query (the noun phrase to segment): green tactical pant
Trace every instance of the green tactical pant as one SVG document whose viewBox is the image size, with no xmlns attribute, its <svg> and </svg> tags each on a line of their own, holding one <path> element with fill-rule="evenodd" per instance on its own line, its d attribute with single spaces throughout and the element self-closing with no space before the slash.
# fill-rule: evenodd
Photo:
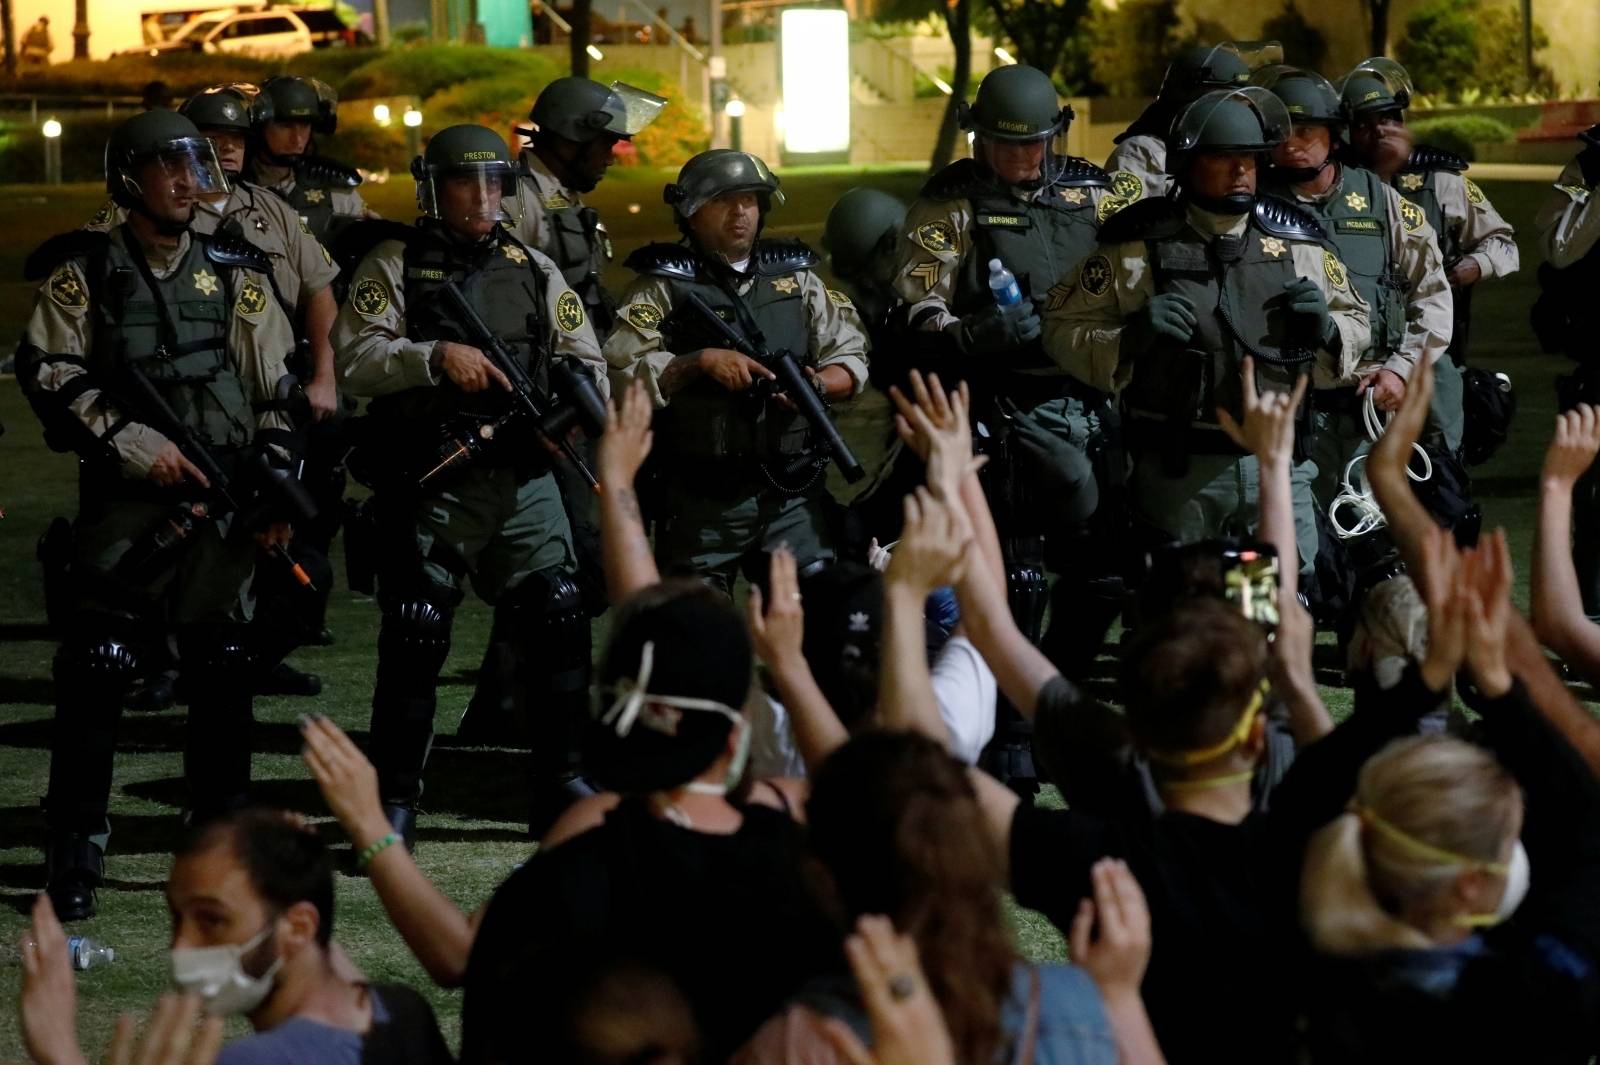
<svg viewBox="0 0 1600 1065">
<path fill-rule="evenodd" d="M 1351 460 L 1370 451 L 1371 442 L 1359 417 L 1346 411 L 1331 411 L 1317 409 L 1312 414 L 1315 435 L 1312 447 L 1312 460 L 1316 468 L 1312 484 L 1312 491 L 1315 502 L 1325 513 L 1342 487 L 1344 470 Z M 1341 513 L 1341 521 L 1348 525 L 1355 519 L 1352 513 Z M 1358 476 L 1363 473 L 1359 464 L 1356 471 Z"/>
<path fill-rule="evenodd" d="M 765 551 L 786 543 L 801 570 L 818 560 L 836 557 L 828 517 L 829 499 L 819 486 L 809 494 L 795 496 L 752 485 L 752 491 L 726 500 L 692 492 L 683 479 L 668 478 L 656 527 L 656 559 L 664 575 L 693 569 L 730 592 L 741 568 L 748 579 L 765 579 Z"/>
<path fill-rule="evenodd" d="M 574 571 L 577 565 L 570 526 L 558 484 L 550 473 L 522 481 L 512 469 L 479 467 L 466 471 L 442 490 L 425 496 L 415 512 L 416 548 L 422 559 L 422 576 L 431 586 L 459 591 L 461 576 L 469 576 L 474 591 L 491 606 L 533 573 L 543 570 Z"/>
<path fill-rule="evenodd" d="M 1146 451 L 1136 456 L 1130 481 L 1133 506 L 1144 523 L 1172 539 L 1187 543 L 1216 537 L 1253 535 L 1259 521 L 1259 468 L 1254 456 L 1190 454 L 1186 474 L 1174 478 L 1162 472 L 1159 452 Z M 1318 543 L 1311 484 L 1317 467 L 1309 461 L 1295 464 L 1290 477 L 1300 574 L 1309 574 L 1313 569 Z"/>
<path fill-rule="evenodd" d="M 1034 503 L 1043 509 L 1033 519 L 1046 534 L 1086 521 L 1098 505 L 1097 486 L 1087 452 L 1092 438 L 1100 427 L 1100 417 L 1079 398 L 1065 397 L 1044 403 L 1019 414 L 1011 440 L 1022 466 L 1022 474 L 1029 482 Z"/>
<path fill-rule="evenodd" d="M 79 610 L 103 613 L 138 613 L 132 601 L 121 593 L 159 605 L 159 621 L 173 626 L 248 621 L 253 610 L 249 589 L 257 555 L 253 536 L 229 538 L 230 519 L 198 522 L 191 534 L 193 541 L 176 565 L 139 588 L 117 590 L 109 585 L 109 573 L 134 542 L 172 513 L 172 505 L 126 500 L 108 503 L 100 514 L 80 516 L 75 526 L 74 571 L 84 576 L 79 582 Z"/>
<path fill-rule="evenodd" d="M 1434 389 L 1431 399 L 1429 420 L 1424 433 L 1427 442 L 1441 446 L 1453 455 L 1459 452 L 1464 438 L 1464 382 L 1461 370 L 1446 353 L 1434 363 Z"/>
</svg>

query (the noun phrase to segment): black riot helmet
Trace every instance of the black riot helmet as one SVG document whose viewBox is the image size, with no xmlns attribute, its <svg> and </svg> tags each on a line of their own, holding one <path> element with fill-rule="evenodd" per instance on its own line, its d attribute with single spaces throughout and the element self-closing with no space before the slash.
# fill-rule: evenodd
<svg viewBox="0 0 1600 1065">
<path fill-rule="evenodd" d="M 1287 137 L 1291 124 L 1287 109 L 1275 95 L 1257 86 L 1244 86 L 1229 90 L 1214 90 L 1199 97 L 1175 118 L 1167 139 L 1167 170 L 1188 198 L 1202 207 L 1220 213 L 1239 214 L 1249 209 L 1255 196 L 1201 197 L 1188 185 L 1188 171 L 1195 156 L 1213 153 L 1256 153 L 1265 163 L 1267 154 Z"/>
<path fill-rule="evenodd" d="M 105 152 L 105 175 L 107 191 L 116 203 L 127 209 L 143 211 L 145 197 L 154 190 L 148 186 L 153 181 L 169 182 L 173 187 L 181 187 L 186 195 L 199 197 L 228 192 L 228 183 L 218 164 L 213 147 L 191 120 L 172 110 L 150 110 L 134 115 L 115 129 L 108 140 Z"/>
<path fill-rule="evenodd" d="M 961 127 L 971 133 L 974 157 L 984 161 L 978 145 L 980 140 L 1011 144 L 1043 142 L 1045 146 L 1038 176 L 1029 183 L 1036 187 L 1048 185 L 1059 175 L 1066 156 L 1065 148 L 1067 132 L 1074 117 L 1071 107 L 1062 105 L 1050 77 L 1039 69 L 1024 65 L 1008 65 L 991 70 L 981 81 L 971 106 L 963 103 L 957 113 Z"/>
<path fill-rule="evenodd" d="M 1294 184 L 1310 182 L 1332 162 L 1334 151 L 1344 140 L 1346 123 L 1338 92 L 1328 81 L 1316 73 L 1284 65 L 1275 65 L 1256 71 L 1252 76 L 1252 83 L 1270 91 L 1282 102 L 1294 127 L 1313 125 L 1326 127 L 1329 131 L 1330 141 L 1328 156 L 1316 167 L 1287 167 L 1274 162 L 1273 169 L 1275 178 Z"/>
<path fill-rule="evenodd" d="M 190 119 L 202 132 L 209 130 L 225 130 L 247 135 L 254 126 L 253 116 L 260 90 L 254 86 L 240 83 L 211 86 L 192 96 L 181 105 L 178 112 Z"/>
<path fill-rule="evenodd" d="M 785 202 L 778 178 L 760 158 L 751 153 L 729 149 L 714 148 L 696 155 L 683 165 L 676 182 L 664 186 L 663 198 L 679 219 L 686 220 L 716 196 L 731 192 L 747 191 L 757 193 L 763 219 L 772 205 Z"/>
<path fill-rule="evenodd" d="M 578 143 L 587 143 L 604 134 L 619 139 L 630 139 L 655 120 L 668 101 L 662 97 L 621 82 L 614 82 L 609 86 L 581 77 L 563 77 L 552 82 L 539 93 L 527 116 L 534 128 L 521 131 L 530 134 L 537 140 L 552 136 Z"/>
<path fill-rule="evenodd" d="M 907 214 L 906 204 L 887 193 L 869 187 L 856 187 L 844 193 L 829 211 L 825 223 L 821 246 L 829 253 L 830 267 L 838 277 L 852 279 L 857 278 L 869 271 L 875 259 L 884 255 L 892 255 Z"/>
<path fill-rule="evenodd" d="M 498 197 L 481 196 L 475 199 L 483 212 L 497 220 L 500 216 L 499 203 L 506 197 L 514 194 L 516 175 L 505 140 L 495 131 L 481 125 L 461 124 L 442 129 L 430 139 L 423 154 L 414 158 L 410 167 L 416 183 L 418 208 L 425 214 L 451 225 L 462 220 L 442 217 L 439 184 L 446 179 L 465 177 L 476 179 L 484 190 L 498 189 Z"/>
</svg>

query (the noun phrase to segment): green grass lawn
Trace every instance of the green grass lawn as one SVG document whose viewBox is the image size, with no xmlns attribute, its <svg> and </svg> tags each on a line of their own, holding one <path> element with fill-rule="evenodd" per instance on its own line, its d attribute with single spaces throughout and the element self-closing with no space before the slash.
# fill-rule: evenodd
<svg viewBox="0 0 1600 1065">
<path fill-rule="evenodd" d="M 51 710 L 50 659 L 54 648 L 41 631 L 43 608 L 33 544 L 52 515 L 71 513 L 75 502 L 74 460 L 49 452 L 13 378 L 0 378 L 0 508 L 0 861 L 0 1061 L 23 1055 L 12 1009 L 20 975 L 16 944 L 32 895 L 42 887 L 38 802 L 46 788 Z M 80 975 L 80 1029 L 91 1055 L 99 1053 L 119 1011 L 143 1009 L 165 985 L 168 925 L 161 890 L 183 794 L 181 771 L 183 714 L 176 712 L 124 717 L 112 802 L 113 834 L 100 916 L 75 928 L 117 948 L 115 964 Z M 431 761 L 418 857 L 423 870 L 464 908 L 474 908 L 530 849 L 523 835 L 522 757 L 510 752 L 453 747 L 448 738 L 467 699 L 487 630 L 487 610 L 471 599 L 458 614 L 453 650 L 440 684 L 439 741 Z M 1554 410 L 1552 380 L 1564 363 L 1537 353 L 1527 322 L 1537 252 L 1524 240 L 1524 272 L 1509 280 L 1486 283 L 1477 297 L 1473 361 L 1511 374 L 1521 406 L 1509 445 L 1475 479 L 1490 522 L 1507 527 L 1519 569 L 1517 595 L 1524 604 L 1534 510 L 1535 477 Z M 296 714 L 315 708 L 364 739 L 375 658 L 376 608 L 370 600 L 345 592 L 341 582 L 329 609 L 338 644 L 298 652 L 295 662 L 324 676 L 325 694 L 317 700 L 259 699 L 254 766 L 260 799 L 325 818 L 326 812 L 297 755 Z M 10 348 L 26 316 L 32 288 L 18 281 L 21 259 L 38 240 L 87 219 L 102 196 L 90 186 L 55 188 L 9 187 L 0 199 L 0 279 L 0 342 Z M 336 935 L 372 979 L 403 981 L 430 992 L 429 980 L 394 934 L 366 880 L 340 875 Z M 661 173 L 634 172 L 609 180 L 595 197 L 621 255 L 648 240 L 676 238 L 660 200 Z M 784 176 L 789 201 L 770 218 L 773 231 L 815 241 L 828 205 L 855 180 L 850 171 L 832 169 Z M 1543 185 L 1485 183 L 1486 190 L 1519 231 L 1528 234 Z M 1042 919 L 1018 912 L 1018 938 L 1033 957 L 1060 957 L 1061 940 Z M 409 181 L 372 187 L 369 201 L 392 217 L 411 217 Z M 870 182 L 909 199 L 921 179 L 912 169 L 874 169 Z M 453 1039 L 460 1001 L 453 993 L 430 993 Z M 1329 701 L 1340 714 L 1349 706 L 1346 691 L 1329 689 Z M 328 838 L 344 844 L 337 827 L 329 824 Z M 618 266 L 611 281 L 622 284 L 627 274 Z"/>
</svg>

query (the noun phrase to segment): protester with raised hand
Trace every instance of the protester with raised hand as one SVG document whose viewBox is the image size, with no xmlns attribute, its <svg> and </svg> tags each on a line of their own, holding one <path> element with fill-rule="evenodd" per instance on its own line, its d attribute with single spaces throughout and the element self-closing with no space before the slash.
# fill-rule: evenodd
<svg viewBox="0 0 1600 1065">
<path fill-rule="evenodd" d="M 1600 451 L 1600 411 L 1587 404 L 1557 415 L 1555 433 L 1546 452 L 1540 480 L 1538 532 L 1535 541 L 1530 597 L 1530 617 L 1537 638 L 1592 683 L 1600 682 L 1600 625 L 1585 615 L 1572 551 L 1573 490 Z M 1596 550 L 1596 545 L 1584 545 L 1585 550 Z"/>
<path fill-rule="evenodd" d="M 1093 898 L 1082 899 L 1068 938 L 1071 959 L 1090 974 L 1100 991 L 1117 1041 L 1121 1065 L 1157 1065 L 1165 1060 L 1155 1036 L 1139 990 L 1151 951 L 1151 919 L 1143 892 L 1125 861 L 1104 858 L 1092 867 Z"/>
<path fill-rule="evenodd" d="M 852 1065 L 957 1065 L 954 1046 L 939 1006 L 929 991 L 913 937 L 895 931 L 891 922 L 882 916 L 862 916 L 857 923 L 857 931 L 846 938 L 845 947 L 851 970 L 867 1011 L 872 1030 L 872 1049 L 868 1049 L 846 1023 L 834 1017 L 824 1021 L 824 1033 L 841 1059 Z"/>
<path fill-rule="evenodd" d="M 1308 850 L 1301 898 L 1305 928 L 1323 960 L 1311 971 L 1309 1047 L 1312 1062 L 1498 1061 L 1580 1063 L 1591 1060 L 1600 1009 L 1600 822 L 1600 780 L 1552 722 L 1561 719 L 1537 709 L 1510 665 L 1508 635 L 1515 630 L 1509 552 L 1499 531 L 1461 553 L 1438 531 L 1424 546 L 1435 577 L 1429 582 L 1430 648 L 1419 678 L 1436 696 L 1448 692 L 1449 677 L 1459 667 L 1469 680 L 1467 699 L 1479 713 L 1484 749 L 1444 736 L 1412 737 L 1394 742 L 1362 767 L 1348 811 L 1317 834 Z"/>
<path fill-rule="evenodd" d="M 653 434 L 651 429 L 653 409 L 643 384 L 636 381 L 611 400 L 609 422 L 598 446 L 597 463 L 601 495 L 601 539 L 608 598 L 613 605 L 623 603 L 637 591 L 660 580 L 660 575 L 648 540 L 635 481 L 652 448 Z"/>
</svg>

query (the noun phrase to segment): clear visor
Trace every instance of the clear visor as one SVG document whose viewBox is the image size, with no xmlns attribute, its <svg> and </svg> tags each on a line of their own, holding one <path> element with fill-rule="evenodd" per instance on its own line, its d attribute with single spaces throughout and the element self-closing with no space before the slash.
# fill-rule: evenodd
<svg viewBox="0 0 1600 1065">
<path fill-rule="evenodd" d="M 434 175 L 419 192 L 419 207 L 431 216 L 453 226 L 486 231 L 495 223 L 505 219 L 504 200 L 514 194 L 515 171 L 505 163 L 493 166 L 473 167 L 447 170 Z"/>
<path fill-rule="evenodd" d="M 171 143 L 156 154 L 144 157 L 133 165 L 131 177 L 143 195 L 161 195 L 177 198 L 208 197 L 227 193 L 229 187 L 211 142 L 204 138 L 186 138 Z"/>
<path fill-rule="evenodd" d="M 1026 140 L 995 137 L 974 130 L 966 135 L 970 157 L 981 164 L 1004 183 L 1013 187 L 1034 188 L 1054 184 L 1064 172 L 1067 159 L 1067 131 L 1065 127 L 1052 133 Z"/>
<path fill-rule="evenodd" d="M 1340 82 L 1339 89 L 1341 96 L 1345 87 L 1351 78 L 1361 75 L 1376 77 L 1383 83 L 1400 106 L 1405 107 L 1415 94 L 1414 88 L 1407 72 L 1398 62 L 1387 57 L 1379 56 L 1364 60 L 1349 72 Z"/>
<path fill-rule="evenodd" d="M 629 137 L 634 136 L 655 121 L 668 102 L 666 98 L 616 80 L 610 86 L 610 90 L 621 102 L 620 114 L 613 103 L 605 109 L 613 116 L 607 128 L 609 132 Z"/>
<path fill-rule="evenodd" d="M 1262 88 L 1277 95 L 1279 88 L 1288 83 L 1302 83 L 1314 87 L 1322 95 L 1336 104 L 1340 97 L 1330 82 L 1315 72 L 1283 64 L 1273 64 L 1253 71 L 1250 85 Z M 1295 117 L 1295 109 L 1289 108 L 1291 120 Z"/>
<path fill-rule="evenodd" d="M 314 88 L 320 103 L 324 104 L 330 112 L 337 108 L 338 100 L 337 92 L 328 84 L 318 79 L 312 78 L 303 79 Z"/>
<path fill-rule="evenodd" d="M 1252 72 L 1267 66 L 1284 65 L 1284 51 L 1281 43 L 1275 40 L 1262 40 L 1258 41 L 1234 41 L 1218 47 L 1229 47 Z"/>
<path fill-rule="evenodd" d="M 1214 90 L 1201 96 L 1177 115 L 1171 128 L 1168 144 L 1180 151 L 1194 148 L 1200 141 L 1202 133 L 1218 108 L 1233 102 L 1241 103 L 1250 108 L 1259 122 L 1261 136 L 1269 148 L 1287 139 L 1292 126 L 1291 117 L 1283 102 L 1271 92 L 1259 86 L 1250 85 L 1228 90 Z M 1208 150 L 1261 147 L 1242 141 L 1236 144 L 1215 142 L 1204 146 Z"/>
</svg>

